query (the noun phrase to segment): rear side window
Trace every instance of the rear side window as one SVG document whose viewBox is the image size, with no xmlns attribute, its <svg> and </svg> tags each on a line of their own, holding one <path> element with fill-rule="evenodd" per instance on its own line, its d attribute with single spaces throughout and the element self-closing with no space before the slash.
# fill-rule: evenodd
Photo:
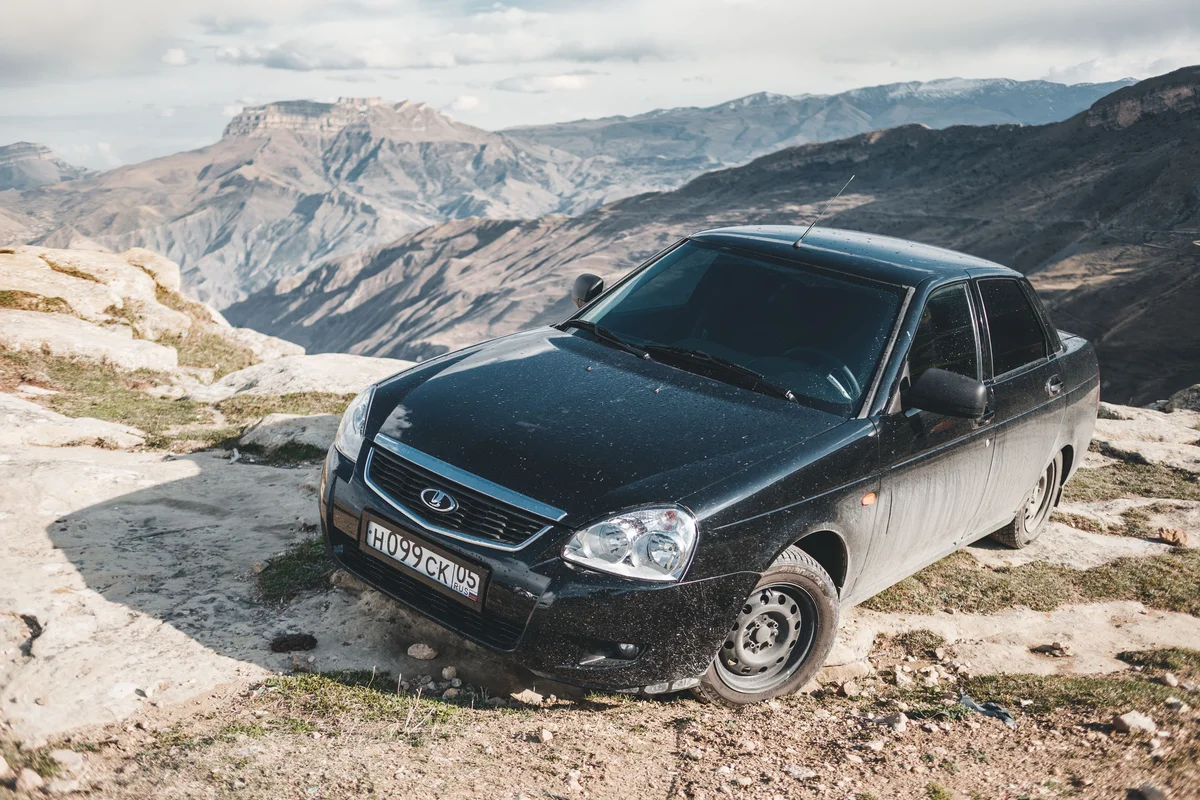
<svg viewBox="0 0 1200 800">
<path fill-rule="evenodd" d="M 937 289 L 929 298 L 922 312 L 909 357 L 910 380 L 914 381 L 927 369 L 935 367 L 976 379 L 979 378 L 979 359 L 976 339 L 966 283 Z"/>
<path fill-rule="evenodd" d="M 989 329 L 994 375 L 1000 375 L 1044 358 L 1047 354 L 1046 343 L 1042 326 L 1019 282 L 1006 279 L 989 279 L 978 282 Z"/>
</svg>

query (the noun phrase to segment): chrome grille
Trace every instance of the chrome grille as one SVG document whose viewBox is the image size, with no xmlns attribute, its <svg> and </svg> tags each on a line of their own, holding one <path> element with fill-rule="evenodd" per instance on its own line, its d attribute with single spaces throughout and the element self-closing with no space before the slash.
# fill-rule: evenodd
<svg viewBox="0 0 1200 800">
<path fill-rule="evenodd" d="M 379 446 L 373 446 L 367 463 L 366 474 L 369 482 L 402 510 L 434 530 L 445 529 L 463 536 L 504 547 L 520 546 L 554 522 L 534 515 L 455 482 Z M 448 512 L 426 510 L 420 496 L 423 491 L 430 488 L 448 493 L 457 503 L 457 508 Z"/>
</svg>

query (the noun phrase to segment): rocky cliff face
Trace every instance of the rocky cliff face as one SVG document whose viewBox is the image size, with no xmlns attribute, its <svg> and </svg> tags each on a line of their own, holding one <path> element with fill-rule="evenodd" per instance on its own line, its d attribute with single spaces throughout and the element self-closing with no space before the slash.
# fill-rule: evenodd
<svg viewBox="0 0 1200 800">
<path fill-rule="evenodd" d="M 50 246 L 116 250 L 145 245 L 181 263 L 189 291 L 222 307 L 271 282 L 301 272 L 313 263 L 449 219 L 471 216 L 532 217 L 587 205 L 586 175 L 579 174 L 579 159 L 455 122 L 424 104 L 345 99 L 334 104 L 282 103 L 247 110 L 233 120 L 223 140 L 203 149 L 117 169 L 88 180 L 30 190 L 0 202 L 10 208 L 9 222 L 0 216 L 0 233 Z"/>
<path fill-rule="evenodd" d="M 29 142 L 18 142 L 7 146 L 0 146 L 0 191 L 11 189 L 25 189 L 79 178 L 91 174 L 89 170 L 71 165 L 61 160 L 48 148 L 43 145 Z"/>
<path fill-rule="evenodd" d="M 1189 68 L 1122 91 L 1066 122 L 1041 127 L 993 126 L 935 130 L 915 125 L 787 149 L 738 168 L 708 173 L 674 192 L 633 197 L 571 219 L 553 218 L 523 222 L 478 221 L 449 223 L 398 240 L 386 246 L 324 264 L 303 279 L 282 284 L 228 310 L 233 320 L 298 341 L 310 348 L 413 358 L 566 316 L 569 280 L 584 270 L 615 278 L 669 242 L 698 229 L 745 223 L 794 223 L 810 219 L 851 173 L 858 175 L 848 194 L 834 204 L 824 224 L 894 235 L 959 249 L 1012 266 L 1031 275 L 1060 326 L 1093 339 L 1100 350 L 1106 398 L 1148 403 L 1192 382 L 1200 366 L 1200 329 L 1193 322 L 1200 299 L 1197 186 L 1200 182 L 1200 110 L 1168 102 L 1200 88 L 1200 68 Z M 1093 125 L 1090 121 L 1134 96 L 1148 112 L 1124 126 Z"/>
</svg>

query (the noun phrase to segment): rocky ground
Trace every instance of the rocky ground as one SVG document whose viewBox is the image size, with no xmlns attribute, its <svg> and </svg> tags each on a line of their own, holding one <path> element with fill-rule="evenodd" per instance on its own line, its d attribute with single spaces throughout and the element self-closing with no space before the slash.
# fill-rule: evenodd
<svg viewBox="0 0 1200 800">
<path fill-rule="evenodd" d="M 0 540 L 6 576 L 0 590 L 0 796 L 49 793 L 110 798 L 176 797 L 818 797 L 843 798 L 1200 797 L 1200 548 L 1200 417 L 1193 389 L 1155 410 L 1103 405 L 1093 448 L 1046 533 L 1032 548 L 1012 552 L 981 541 L 844 614 L 840 638 L 819 681 L 801 695 L 734 713 L 680 696 L 651 701 L 592 695 L 546 684 L 404 612 L 393 603 L 331 568 L 316 542 L 316 461 L 349 394 L 404 364 L 356 357 L 305 356 L 281 342 L 230 329 L 178 296 L 169 263 L 139 267 L 143 255 L 92 256 L 28 248 L 0 257 L 0 314 L 33 315 L 17 332 L 0 321 Z M 163 362 L 135 367 L 92 349 L 104 332 Z M 1014 728 L 959 703 L 963 692 L 978 703 L 996 702 L 1012 715 Z"/>
</svg>

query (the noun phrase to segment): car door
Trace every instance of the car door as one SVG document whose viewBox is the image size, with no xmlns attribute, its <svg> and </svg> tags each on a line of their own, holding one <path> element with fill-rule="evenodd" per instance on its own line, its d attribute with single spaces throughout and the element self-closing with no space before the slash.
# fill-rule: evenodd
<svg viewBox="0 0 1200 800">
<path fill-rule="evenodd" d="M 1045 324 L 1032 289 L 1025 281 L 1015 278 L 979 278 L 975 284 L 984 314 L 989 378 L 996 439 L 989 483 L 982 504 L 979 534 L 987 534 L 1011 521 L 1029 490 L 1034 486 L 1056 451 L 1065 407 L 1059 361 L 1062 348 L 1057 332 Z"/>
<path fill-rule="evenodd" d="M 889 514 L 885 532 L 875 537 L 868 557 L 871 574 L 877 575 L 882 588 L 950 551 L 976 519 L 991 464 L 991 424 L 982 421 L 948 416 L 906 407 L 894 400 L 889 412 L 879 418 L 883 471 L 880 488 Z M 901 375 L 899 394 L 926 369 L 937 367 L 980 380 L 982 375 L 982 360 L 975 302 L 967 280 L 935 289 L 927 298 Z"/>
</svg>

